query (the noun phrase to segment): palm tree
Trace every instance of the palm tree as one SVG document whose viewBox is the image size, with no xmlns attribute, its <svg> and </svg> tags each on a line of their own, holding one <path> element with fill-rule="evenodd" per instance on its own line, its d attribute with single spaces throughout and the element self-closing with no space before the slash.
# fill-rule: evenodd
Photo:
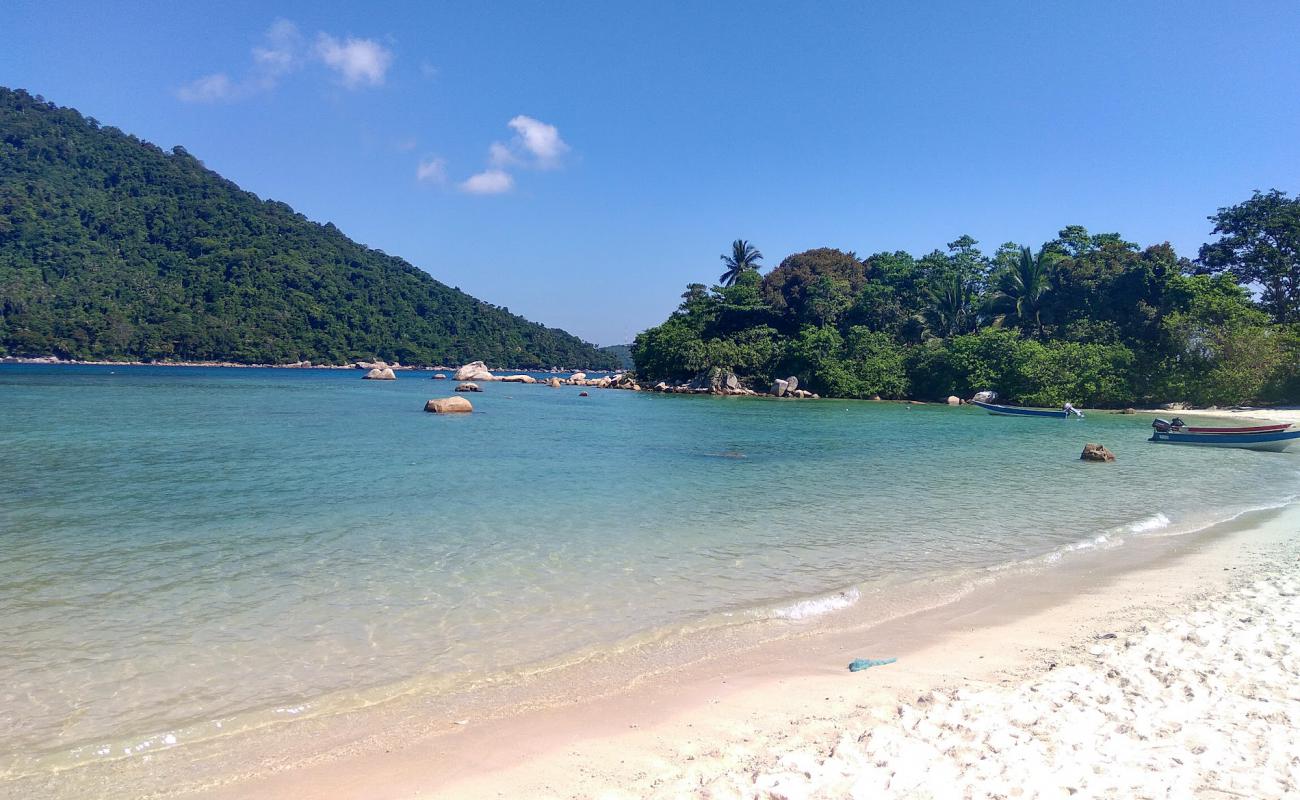
<svg viewBox="0 0 1300 800">
<path fill-rule="evenodd" d="M 974 291 L 971 283 L 954 274 L 950 278 L 939 285 L 928 289 L 929 304 L 921 314 L 921 319 L 924 324 L 926 332 L 937 338 L 947 338 L 957 335 L 974 332 L 980 326 L 980 316 L 974 302 Z"/>
<path fill-rule="evenodd" d="M 719 279 L 723 286 L 732 286 L 743 273 L 749 270 L 758 270 L 757 262 L 763 258 L 762 254 L 746 240 L 738 239 L 733 242 L 731 255 L 724 254 L 720 257 L 727 269 Z"/>
<path fill-rule="evenodd" d="M 1032 331 L 1034 335 L 1041 338 L 1043 332 L 1042 311 L 1045 297 L 1052 289 L 1053 276 L 1050 261 L 1045 256 L 1045 247 L 1035 256 L 1028 247 L 1022 247 L 1018 264 L 1000 276 L 998 293 L 990 302 L 990 310 L 996 315 L 995 324 L 1002 326 L 1013 325 Z"/>
</svg>

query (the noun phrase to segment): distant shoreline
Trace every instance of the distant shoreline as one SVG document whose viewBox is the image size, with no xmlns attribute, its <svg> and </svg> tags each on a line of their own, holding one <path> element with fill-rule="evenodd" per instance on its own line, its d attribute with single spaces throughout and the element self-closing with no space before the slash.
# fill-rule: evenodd
<svg viewBox="0 0 1300 800">
<path fill-rule="evenodd" d="M 320 364 L 308 361 L 285 364 L 245 363 L 226 361 L 119 361 L 62 359 L 55 356 L 37 357 L 0 356 L 0 364 L 67 366 L 119 366 L 272 369 L 364 370 L 371 368 L 371 362 L 355 362 L 347 364 Z M 543 369 L 528 367 L 501 367 L 489 370 L 496 372 L 529 372 L 543 374 L 560 374 L 577 372 L 610 373 L 619 371 L 588 368 Z M 388 367 L 396 371 L 437 371 L 453 372 L 458 368 L 451 366 L 421 366 L 392 364 Z"/>
</svg>

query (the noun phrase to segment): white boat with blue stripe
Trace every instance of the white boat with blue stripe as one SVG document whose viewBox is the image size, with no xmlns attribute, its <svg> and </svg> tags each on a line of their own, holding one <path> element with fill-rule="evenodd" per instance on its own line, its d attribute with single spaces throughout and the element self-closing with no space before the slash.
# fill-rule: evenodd
<svg viewBox="0 0 1300 800">
<path fill-rule="evenodd" d="M 1002 405 L 973 400 L 972 403 L 994 415 L 1039 417 L 1063 419 L 1076 415 L 1082 419 L 1083 414 L 1069 406 L 1065 409 L 1061 410 L 1029 408 Z"/>
</svg>

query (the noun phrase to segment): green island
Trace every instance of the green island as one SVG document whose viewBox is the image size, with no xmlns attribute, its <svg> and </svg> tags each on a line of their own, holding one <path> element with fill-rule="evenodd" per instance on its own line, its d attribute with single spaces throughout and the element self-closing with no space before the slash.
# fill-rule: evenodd
<svg viewBox="0 0 1300 800">
<path fill-rule="evenodd" d="M 760 275 L 761 252 L 739 239 L 725 255 L 719 285 L 690 284 L 669 319 L 637 336 L 632 354 L 641 383 L 685 381 L 729 372 L 760 392 L 780 376 L 796 375 L 804 388 L 828 397 L 939 400 L 993 388 L 1003 398 L 1029 406 L 1058 406 L 1067 401 L 1097 408 L 1182 401 L 1200 406 L 1297 402 L 1300 394 L 1300 200 L 1277 190 L 1259 193 L 1210 217 L 1217 240 L 1202 246 L 1195 261 L 1177 254 L 1167 242 L 1143 248 L 1115 233 L 1092 234 L 1080 225 L 1068 226 L 1036 249 L 1008 241 L 988 256 L 967 234 L 919 258 L 901 250 L 865 256 L 824 247 L 790 255 L 766 275 Z"/>
<path fill-rule="evenodd" d="M 600 369 L 618 367 L 619 359 L 563 331 L 542 326 L 445 285 L 404 260 L 353 242 L 332 224 L 315 224 L 282 202 L 261 199 L 208 169 L 180 146 L 168 151 L 26 92 L 0 87 L 0 356 L 57 356 L 63 359 L 337 364 L 377 358 L 417 366 L 485 360 L 495 365 L 522 368 L 578 367 Z"/>
</svg>

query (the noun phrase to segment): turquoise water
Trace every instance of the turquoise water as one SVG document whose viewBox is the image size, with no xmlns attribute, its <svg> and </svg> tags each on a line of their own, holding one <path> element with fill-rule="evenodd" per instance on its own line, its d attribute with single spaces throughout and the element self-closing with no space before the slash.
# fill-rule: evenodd
<svg viewBox="0 0 1300 800">
<path fill-rule="evenodd" d="M 1300 466 L 1295 455 L 1148 446 L 1149 418 L 1093 414 L 1084 422 L 993 417 L 973 409 L 838 401 L 803 402 L 672 396 L 486 383 L 471 416 L 426 415 L 423 402 L 452 388 L 421 373 L 401 373 L 397 382 L 363 382 L 355 371 L 3 366 L 0 370 L 0 546 L 0 777 L 10 778 L 190 743 L 242 725 L 282 721 L 412 691 L 448 691 L 659 631 L 724 624 L 799 624 L 900 585 L 1031 561 L 1047 568 L 1077 549 L 1121 546 L 1132 538 L 1176 534 L 1286 499 Z M 1118 463 L 1097 466 L 1077 460 L 1086 441 L 1101 441 L 1117 453 Z"/>
</svg>

